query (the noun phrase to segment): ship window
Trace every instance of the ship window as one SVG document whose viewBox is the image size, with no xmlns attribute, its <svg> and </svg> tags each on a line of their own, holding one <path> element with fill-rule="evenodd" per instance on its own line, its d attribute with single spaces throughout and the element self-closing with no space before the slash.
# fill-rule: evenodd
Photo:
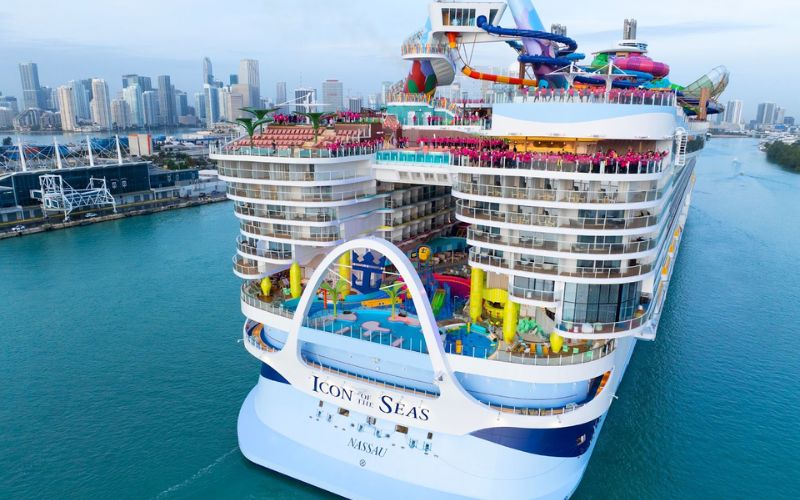
<svg viewBox="0 0 800 500">
<path fill-rule="evenodd" d="M 371 416 L 367 417 L 367 423 L 370 425 L 375 425 L 376 423 L 376 418 Z"/>
<path fill-rule="evenodd" d="M 428 432 L 427 437 L 428 440 L 432 439 L 433 435 L 433 433 L 432 432 Z"/>
<path fill-rule="evenodd" d="M 345 416 L 349 416 L 349 410 L 348 410 L 344 408 L 339 408 L 338 411 L 339 415 Z"/>
<path fill-rule="evenodd" d="M 566 283 L 564 291 L 564 299 L 562 317 L 564 321 L 580 323 L 593 323 L 597 322 L 608 323 L 631 319 L 638 303 L 640 292 L 641 283 L 630 283 L 618 285 L 593 285 Z"/>
<path fill-rule="evenodd" d="M 494 24 L 494 21 L 497 14 L 498 13 L 498 9 L 491 9 L 490 12 L 488 23 L 490 24 Z"/>
<path fill-rule="evenodd" d="M 408 432 L 408 427 L 400 425 L 396 425 L 395 427 L 395 431 L 399 433 L 407 434 Z"/>
</svg>

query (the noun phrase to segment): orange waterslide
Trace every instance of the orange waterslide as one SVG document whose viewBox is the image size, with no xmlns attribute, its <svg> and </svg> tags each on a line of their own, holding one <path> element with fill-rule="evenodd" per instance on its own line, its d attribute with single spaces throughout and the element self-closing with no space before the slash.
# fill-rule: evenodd
<svg viewBox="0 0 800 500">
<path fill-rule="evenodd" d="M 536 80 L 498 75 L 483 73 L 475 71 L 467 65 L 462 68 L 462 73 L 471 78 L 479 80 L 491 81 L 493 82 L 520 86 L 537 87 L 538 83 Z"/>
</svg>

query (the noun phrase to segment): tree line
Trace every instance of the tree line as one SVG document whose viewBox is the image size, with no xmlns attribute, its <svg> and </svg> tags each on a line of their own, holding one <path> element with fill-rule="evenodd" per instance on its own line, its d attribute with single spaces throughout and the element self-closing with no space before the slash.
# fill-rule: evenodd
<svg viewBox="0 0 800 500">
<path fill-rule="evenodd" d="M 766 150 L 767 156 L 767 160 L 769 161 L 794 170 L 800 172 L 800 141 L 789 144 L 780 141 L 776 141 L 768 145 Z"/>
</svg>

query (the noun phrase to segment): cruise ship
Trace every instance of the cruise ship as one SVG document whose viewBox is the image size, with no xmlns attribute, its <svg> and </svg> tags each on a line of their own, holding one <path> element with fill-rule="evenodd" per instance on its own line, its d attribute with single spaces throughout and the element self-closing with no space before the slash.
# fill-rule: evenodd
<svg viewBox="0 0 800 500">
<path fill-rule="evenodd" d="M 399 55 L 411 64 L 409 75 L 389 89 L 385 110 L 325 114 L 324 103 L 289 103 L 295 114 L 253 110 L 247 134 L 211 149 L 241 228 L 232 269 L 241 280 L 242 337 L 247 351 L 261 362 L 258 381 L 243 403 L 238 420 L 239 446 L 245 457 L 257 464 L 347 498 L 568 498 L 579 484 L 637 342 L 655 339 L 688 214 L 696 159 L 705 144 L 708 114 L 721 111 L 716 101 L 728 82 L 728 72 L 720 66 L 685 87 L 669 81 L 669 66 L 650 57 L 647 44 L 636 38 L 636 21 L 626 19 L 623 39 L 591 55 L 580 54 L 562 24 L 546 30 L 529 0 L 501 2 L 432 2 L 423 27 L 402 43 Z M 487 44 L 502 44 L 518 72 L 477 71 L 471 64 Z M 446 91 L 460 73 L 485 84 L 487 99 L 448 99 Z"/>
</svg>

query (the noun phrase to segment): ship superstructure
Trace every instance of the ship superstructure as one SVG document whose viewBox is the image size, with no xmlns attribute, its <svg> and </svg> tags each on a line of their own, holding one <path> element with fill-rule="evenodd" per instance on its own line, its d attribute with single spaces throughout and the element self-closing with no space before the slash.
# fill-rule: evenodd
<svg viewBox="0 0 800 500">
<path fill-rule="evenodd" d="M 723 68 L 684 89 L 667 81 L 668 67 L 647 57 L 644 42 L 620 43 L 620 50 L 598 52 L 587 66 L 562 25 L 547 33 L 528 1 L 491 2 L 432 2 L 426 26 L 403 43 L 402 56 L 413 63 L 409 77 L 396 85 L 384 113 L 278 116 L 261 130 L 212 151 L 242 227 L 233 269 L 242 280 L 243 337 L 248 351 L 262 362 L 260 380 L 245 401 L 239 419 L 240 449 L 253 462 L 350 498 L 387 498 L 565 498 L 577 487 L 637 340 L 655 338 L 689 207 L 695 161 L 705 142 L 706 113 L 718 110 L 714 100 L 728 81 Z M 477 72 L 464 62 L 465 45 L 505 42 L 518 52 L 519 75 L 496 75 Z M 437 97 L 436 88 L 452 82 L 459 67 L 468 76 L 509 85 L 506 102 L 455 101 Z M 507 5 L 517 27 L 500 28 Z"/>
</svg>

